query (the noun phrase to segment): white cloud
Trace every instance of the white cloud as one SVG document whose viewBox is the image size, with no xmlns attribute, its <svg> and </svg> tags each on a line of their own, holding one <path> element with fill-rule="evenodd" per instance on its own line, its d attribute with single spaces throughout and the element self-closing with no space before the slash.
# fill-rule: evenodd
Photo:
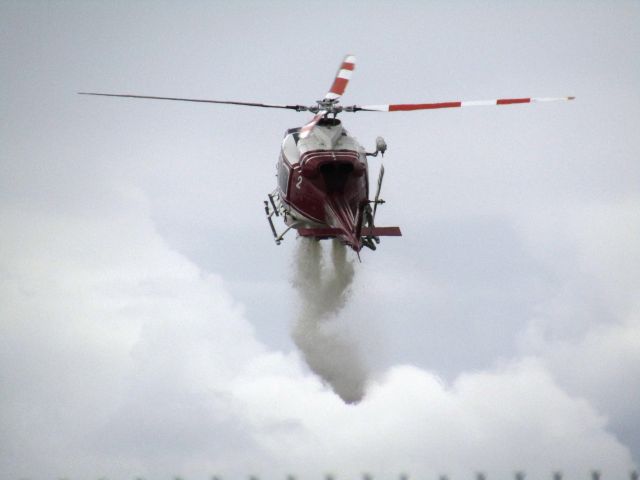
<svg viewBox="0 0 640 480">
<path fill-rule="evenodd" d="M 114 194 L 113 204 L 127 208 L 106 208 L 94 215 L 48 213 L 11 207 L 2 210 L 2 223 L 8 228 L 2 238 L 1 326 L 3 395 L 0 442 L 7 453 L 0 466 L 5 476 L 168 474 L 175 471 L 198 477 L 216 472 L 239 475 L 254 472 L 276 475 L 288 472 L 315 475 L 331 470 L 341 475 L 354 475 L 364 471 L 388 475 L 403 471 L 422 476 L 439 472 L 466 474 L 477 469 L 504 474 L 519 468 L 542 474 L 556 468 L 579 474 L 594 465 L 619 476 L 632 464 L 629 451 L 608 432 L 606 420 L 586 401 L 566 394 L 538 359 L 525 359 L 489 371 L 467 372 L 449 386 L 432 373 L 410 366 L 397 366 L 373 379 L 363 403 L 348 407 L 304 368 L 298 356 L 270 350 L 256 340 L 252 327 L 227 292 L 221 277 L 204 273 L 179 254 L 170 250 L 155 230 L 139 193 Z"/>
<path fill-rule="evenodd" d="M 640 289 L 640 244 L 636 240 L 640 235 L 640 200 L 636 197 L 623 197 L 609 202 L 589 202 L 552 209 L 544 208 L 520 225 L 529 249 L 544 265 L 546 271 L 554 272 L 552 294 L 537 306 L 537 314 L 520 337 L 521 351 L 537 356 L 563 388 L 572 394 L 588 398 L 597 409 L 609 417 L 611 426 L 625 443 L 636 449 L 640 446 L 640 426 L 638 422 L 640 381 L 640 306 L 637 293 Z"/>
</svg>

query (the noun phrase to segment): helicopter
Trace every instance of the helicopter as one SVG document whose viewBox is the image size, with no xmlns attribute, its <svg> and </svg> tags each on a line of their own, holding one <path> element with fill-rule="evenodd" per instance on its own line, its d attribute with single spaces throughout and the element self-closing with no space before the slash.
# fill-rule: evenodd
<svg viewBox="0 0 640 480">
<path fill-rule="evenodd" d="M 232 101 L 89 92 L 77 92 L 82 95 L 193 102 L 294 110 L 298 112 L 309 112 L 315 114 L 304 126 L 287 129 L 281 144 L 280 153 L 276 166 L 277 185 L 264 202 L 265 214 L 276 244 L 280 244 L 289 231 L 296 230 L 299 236 L 320 240 L 336 239 L 352 248 L 358 254 L 364 246 L 375 251 L 383 236 L 402 236 L 399 226 L 381 227 L 374 225 L 378 206 L 386 202 L 380 197 L 384 174 L 384 165 L 380 164 L 375 195 L 370 200 L 368 157 L 384 156 L 388 146 L 382 137 L 377 137 L 375 150 L 369 153 L 346 130 L 337 116 L 344 112 L 390 112 L 497 105 L 505 105 L 572 100 L 576 97 L 510 98 L 474 101 L 455 101 L 431 103 L 364 105 L 341 106 L 340 102 L 355 68 L 356 60 L 353 55 L 345 55 L 327 94 L 313 105 L 285 105 Z M 279 233 L 273 221 L 276 216 L 284 220 L 284 230 Z"/>
</svg>

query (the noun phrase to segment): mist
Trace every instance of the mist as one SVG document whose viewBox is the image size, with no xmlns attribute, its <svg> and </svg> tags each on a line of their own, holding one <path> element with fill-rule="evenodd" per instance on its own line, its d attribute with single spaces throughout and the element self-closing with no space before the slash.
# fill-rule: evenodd
<svg viewBox="0 0 640 480">
<path fill-rule="evenodd" d="M 346 247 L 336 240 L 332 241 L 329 263 L 324 261 L 324 252 L 321 243 L 317 240 L 300 238 L 294 259 L 292 283 L 299 296 L 299 308 L 292 331 L 293 340 L 302 353 L 309 368 L 331 387 L 334 392 L 346 403 L 357 403 L 364 398 L 368 373 L 354 341 L 344 329 L 340 328 L 339 316 L 348 302 L 355 273 L 352 261 L 348 260 Z"/>
</svg>

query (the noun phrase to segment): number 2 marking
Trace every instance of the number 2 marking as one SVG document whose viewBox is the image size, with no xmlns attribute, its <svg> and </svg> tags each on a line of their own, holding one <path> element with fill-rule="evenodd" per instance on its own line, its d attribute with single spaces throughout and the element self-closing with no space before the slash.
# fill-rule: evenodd
<svg viewBox="0 0 640 480">
<path fill-rule="evenodd" d="M 297 189 L 301 189 L 302 180 L 303 180 L 302 176 L 299 176 L 297 180 L 296 187 Z"/>
</svg>

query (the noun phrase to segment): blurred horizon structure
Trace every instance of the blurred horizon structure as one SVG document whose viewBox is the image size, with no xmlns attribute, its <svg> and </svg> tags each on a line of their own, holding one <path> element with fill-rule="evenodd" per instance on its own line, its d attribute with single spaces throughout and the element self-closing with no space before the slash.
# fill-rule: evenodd
<svg viewBox="0 0 640 480">
<path fill-rule="evenodd" d="M 170 480 L 197 480 L 201 478 L 208 480 L 240 480 L 246 477 L 225 477 L 219 475 L 215 475 L 203 477 L 188 477 L 177 475 L 160 478 Z M 594 469 L 585 473 L 585 477 L 594 480 L 605 480 L 609 478 L 598 469 Z M 471 478 L 475 478 L 475 480 L 490 480 L 493 478 L 484 471 L 478 471 L 468 476 L 458 477 L 462 479 Z M 515 470 L 513 474 L 513 480 L 525 480 L 527 476 L 526 472 L 521 470 Z M 398 475 L 397 480 L 430 480 L 416 477 L 415 479 L 409 474 L 403 473 Z M 550 472 L 549 477 L 553 480 L 563 480 L 563 473 L 557 470 Z M 287 474 L 284 480 L 303 480 L 309 478 L 291 474 Z M 640 474 L 636 469 L 629 472 L 629 480 L 639 480 Z M 159 477 L 131 476 L 131 480 L 155 480 Z M 338 475 L 332 474 L 324 474 L 324 480 L 342 480 Z M 362 480 L 374 480 L 377 478 L 370 473 L 365 473 L 359 478 Z M 439 474 L 437 480 L 455 480 L 456 477 L 451 477 L 447 474 Z M 247 476 L 246 480 L 262 480 L 259 475 L 252 474 Z M 51 477 L 52 480 L 75 480 L 75 477 Z M 113 478 L 102 476 L 95 479 L 98 480 L 120 480 L 119 478 Z M 37 480 L 30 477 L 21 477 L 16 480 Z M 124 477 L 122 480 L 129 480 L 129 477 Z M 378 477 L 382 479 L 386 479 L 386 477 Z M 499 476 L 494 478 L 504 478 Z M 349 478 L 345 476 L 345 480 Z"/>
</svg>

